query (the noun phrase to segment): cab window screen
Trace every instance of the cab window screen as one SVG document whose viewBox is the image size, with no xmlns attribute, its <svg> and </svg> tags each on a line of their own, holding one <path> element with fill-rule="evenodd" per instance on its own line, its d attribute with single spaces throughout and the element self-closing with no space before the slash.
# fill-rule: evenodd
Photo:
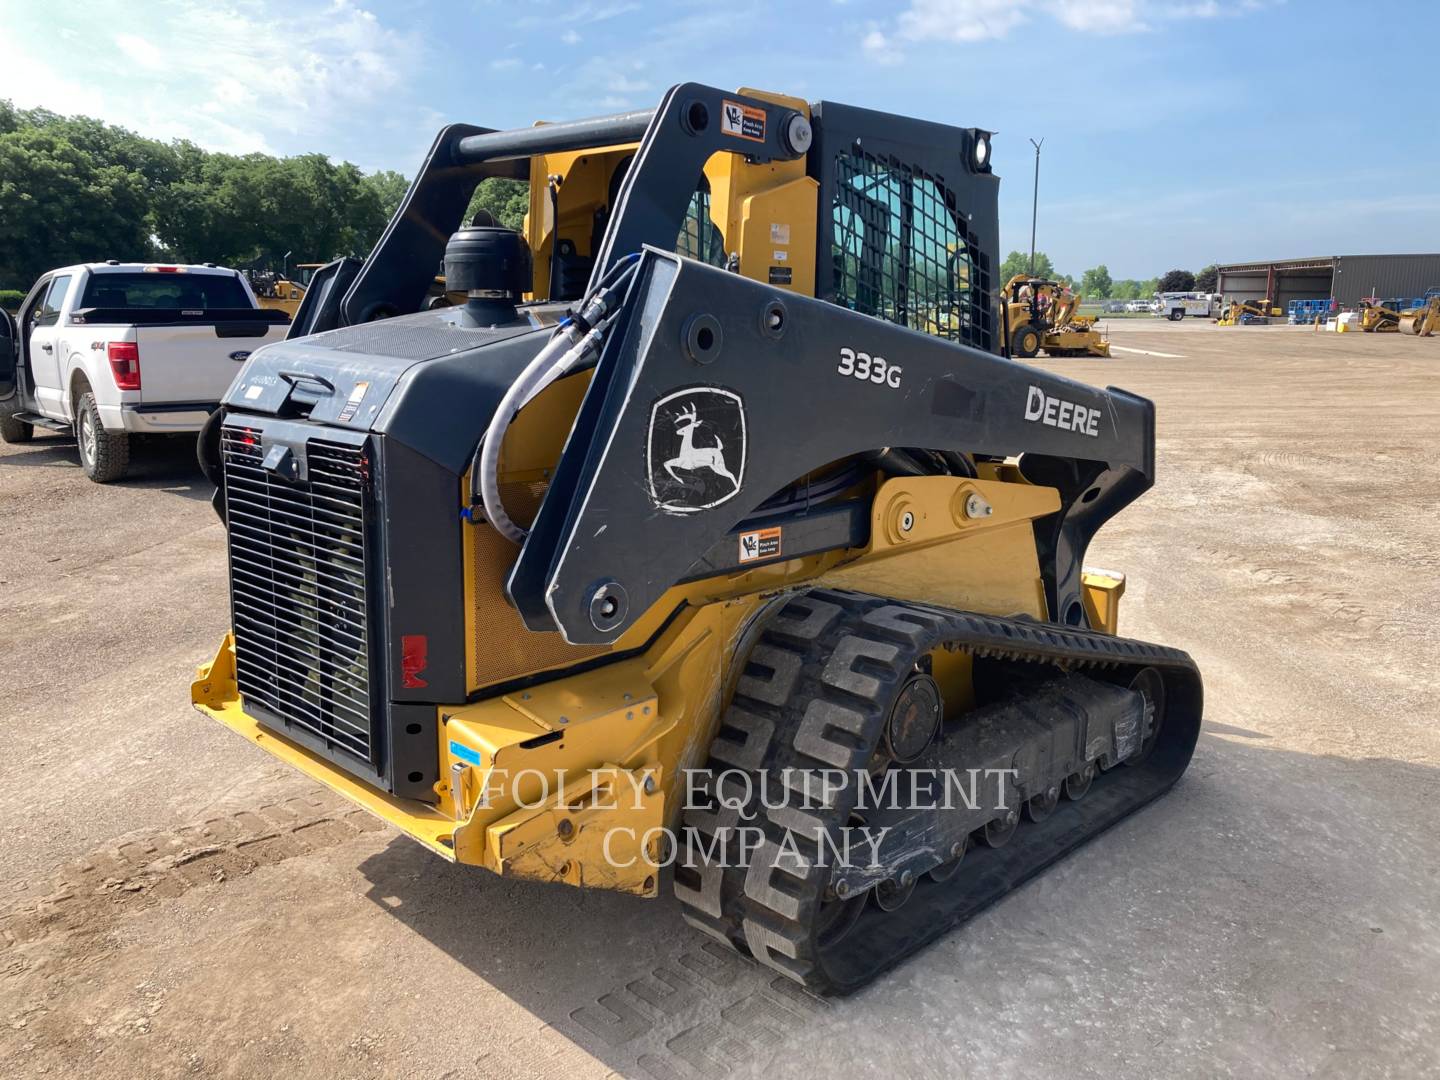
<svg viewBox="0 0 1440 1080">
<path fill-rule="evenodd" d="M 681 256 L 696 259 L 722 268 L 727 260 L 723 235 L 711 218 L 709 182 L 702 178 L 701 183 L 692 196 L 676 241 L 675 252 Z"/>
<path fill-rule="evenodd" d="M 864 313 L 945 338 L 991 349 L 994 320 L 990 312 L 988 266 L 967 232 L 942 181 L 899 162 L 866 154 L 837 155 L 832 254 L 836 302 Z"/>
<path fill-rule="evenodd" d="M 209 309 L 216 308 L 249 308 L 253 306 L 238 278 L 229 275 L 196 274 L 122 273 L 93 273 L 86 285 L 81 308 Z"/>
</svg>

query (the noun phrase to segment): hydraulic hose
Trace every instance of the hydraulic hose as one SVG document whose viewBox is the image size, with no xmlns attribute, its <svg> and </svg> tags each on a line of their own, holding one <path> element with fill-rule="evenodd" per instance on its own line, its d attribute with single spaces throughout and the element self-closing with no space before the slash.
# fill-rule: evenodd
<svg viewBox="0 0 1440 1080">
<path fill-rule="evenodd" d="M 638 254 L 621 259 L 583 303 L 578 313 L 561 321 L 554 336 L 531 361 L 511 385 L 494 412 L 476 454 L 472 475 L 478 475 L 478 489 L 486 520 L 503 535 L 517 544 L 524 542 L 527 531 L 510 518 L 501 500 L 498 480 L 500 451 L 507 431 L 515 416 L 543 390 L 564 375 L 581 367 L 592 354 L 598 354 L 606 329 L 616 316 L 635 274 Z"/>
</svg>

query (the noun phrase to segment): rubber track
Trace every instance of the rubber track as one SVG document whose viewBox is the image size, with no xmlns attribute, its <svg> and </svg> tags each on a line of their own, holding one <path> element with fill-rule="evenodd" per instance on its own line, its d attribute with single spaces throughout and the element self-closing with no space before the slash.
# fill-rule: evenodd
<svg viewBox="0 0 1440 1080">
<path fill-rule="evenodd" d="M 795 595 L 771 617 L 757 638 L 710 750 L 711 782 L 733 783 L 726 796 L 753 794 L 749 805 L 687 809 L 683 824 L 698 842 L 677 870 L 675 889 L 688 923 L 820 993 L 847 993 L 861 986 L 1170 788 L 1188 764 L 1199 730 L 1202 692 L 1198 672 L 1191 658 L 1180 650 L 1053 624 L 949 610 L 847 592 L 815 590 Z M 892 700 L 920 657 L 940 646 L 1000 660 L 1037 662 L 1123 681 L 1143 667 L 1156 667 L 1165 678 L 1168 705 L 1158 744 L 1142 765 L 1117 768 L 1099 775 L 1083 801 L 1065 802 L 1042 824 L 1025 823 L 1004 848 L 971 850 L 955 876 L 943 884 L 924 881 L 904 908 L 887 915 L 871 905 L 840 947 L 820 954 L 811 929 L 830 874 L 829 866 L 776 861 L 787 832 L 793 849 L 814 856 L 819 829 L 835 834 L 849 819 L 856 799 L 852 784 L 823 806 L 804 786 L 808 770 L 864 768 L 876 746 Z M 706 857 L 723 831 L 759 825 L 766 839 L 746 866 L 724 866 Z M 768 774 L 770 809 L 761 805 L 759 774 Z M 737 782 L 741 770 L 755 783 Z"/>
</svg>

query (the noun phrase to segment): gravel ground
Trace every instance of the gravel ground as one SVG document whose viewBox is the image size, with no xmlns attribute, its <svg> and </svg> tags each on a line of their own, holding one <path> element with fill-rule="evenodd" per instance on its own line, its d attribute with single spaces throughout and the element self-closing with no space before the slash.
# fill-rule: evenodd
<svg viewBox="0 0 1440 1080">
<path fill-rule="evenodd" d="M 1440 1073 L 1440 844 L 1434 807 L 1440 791 L 1440 629 L 1440 340 L 1115 320 L 1113 360 L 1047 361 L 1051 368 L 1153 397 L 1159 408 L 1158 486 L 1100 534 L 1089 561 L 1128 572 L 1121 632 L 1189 649 L 1206 675 L 1207 721 L 1191 770 L 1171 794 L 857 996 L 827 1003 L 798 993 L 684 928 L 675 905 L 505 881 L 439 861 L 191 711 L 190 671 L 213 651 L 227 624 L 223 538 L 188 446 L 143 446 L 133 480 L 100 488 L 80 475 L 71 441 L 47 434 L 0 455 L 0 1075 L 390 1077 L 951 1075 L 1415 1077 Z"/>
</svg>

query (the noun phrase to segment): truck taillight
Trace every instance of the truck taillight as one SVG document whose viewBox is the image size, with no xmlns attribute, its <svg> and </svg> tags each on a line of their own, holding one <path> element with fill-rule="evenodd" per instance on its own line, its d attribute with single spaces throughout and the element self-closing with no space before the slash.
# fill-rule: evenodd
<svg viewBox="0 0 1440 1080">
<path fill-rule="evenodd" d="M 107 348 L 107 355 L 116 387 L 121 390 L 139 390 L 141 386 L 141 376 L 137 342 L 109 342 Z"/>
</svg>

